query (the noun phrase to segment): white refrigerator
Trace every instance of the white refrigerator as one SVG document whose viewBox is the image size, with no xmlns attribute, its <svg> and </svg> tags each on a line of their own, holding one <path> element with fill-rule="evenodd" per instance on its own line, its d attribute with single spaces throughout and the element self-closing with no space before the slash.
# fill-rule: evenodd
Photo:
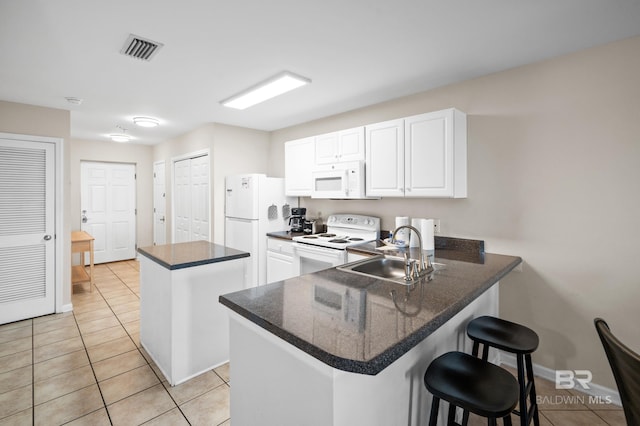
<svg viewBox="0 0 640 426">
<path fill-rule="evenodd" d="M 263 174 L 246 174 L 240 175 L 227 176 L 225 183 L 226 196 L 225 201 L 225 246 L 251 253 L 249 260 L 250 265 L 245 282 L 246 288 L 266 284 L 266 261 L 267 239 L 266 234 L 270 232 L 285 231 L 289 229 L 288 223 L 291 207 L 296 207 L 297 198 L 285 196 L 284 179 L 269 177 Z"/>
</svg>

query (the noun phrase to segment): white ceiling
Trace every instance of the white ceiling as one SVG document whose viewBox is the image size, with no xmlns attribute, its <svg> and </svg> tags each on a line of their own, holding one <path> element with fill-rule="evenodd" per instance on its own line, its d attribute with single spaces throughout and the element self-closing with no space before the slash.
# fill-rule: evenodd
<svg viewBox="0 0 640 426">
<path fill-rule="evenodd" d="M 0 100 L 71 110 L 71 137 L 105 141 L 117 124 L 126 127 L 137 143 L 154 144 L 184 133 L 210 121 L 264 130 L 278 129 L 395 98 L 640 34 L 640 0 L 209 0 L 0 0 Z M 285 69 L 312 79 L 312 84 L 241 112 L 223 107 L 218 102 Z M 165 44 L 150 62 L 133 59 L 118 53 L 130 33 Z M 152 129 L 135 128 L 130 119 L 138 114 L 160 118 L 162 126 Z M 64 97 L 79 97 L 85 101 L 80 106 L 69 105 Z"/>
</svg>

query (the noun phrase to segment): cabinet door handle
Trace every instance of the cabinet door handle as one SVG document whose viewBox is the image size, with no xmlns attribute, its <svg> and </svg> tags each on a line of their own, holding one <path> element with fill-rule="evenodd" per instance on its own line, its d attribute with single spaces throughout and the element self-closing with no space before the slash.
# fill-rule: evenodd
<svg viewBox="0 0 640 426">
<path fill-rule="evenodd" d="M 52 239 L 52 236 L 50 235 L 45 235 L 44 238 L 45 241 L 48 241 Z"/>
</svg>

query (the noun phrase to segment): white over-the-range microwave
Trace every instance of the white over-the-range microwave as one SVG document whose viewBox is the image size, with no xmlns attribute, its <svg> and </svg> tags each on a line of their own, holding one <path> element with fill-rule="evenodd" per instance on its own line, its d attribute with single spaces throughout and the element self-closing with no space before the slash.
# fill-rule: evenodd
<svg viewBox="0 0 640 426">
<path fill-rule="evenodd" d="M 370 198 L 365 196 L 365 166 L 364 161 L 352 161 L 321 166 L 312 172 L 312 198 L 337 199 L 361 199 Z"/>
</svg>

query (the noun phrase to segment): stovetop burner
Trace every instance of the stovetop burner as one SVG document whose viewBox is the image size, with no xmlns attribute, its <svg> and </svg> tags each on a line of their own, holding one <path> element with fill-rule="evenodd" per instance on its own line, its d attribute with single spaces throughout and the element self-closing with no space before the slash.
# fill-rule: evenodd
<svg viewBox="0 0 640 426">
<path fill-rule="evenodd" d="M 333 249 L 343 250 L 351 246 L 374 240 L 379 237 L 379 218 L 358 215 L 344 214 L 330 215 L 327 220 L 327 227 L 326 232 L 312 235 L 296 236 L 292 238 L 296 242 Z"/>
</svg>

